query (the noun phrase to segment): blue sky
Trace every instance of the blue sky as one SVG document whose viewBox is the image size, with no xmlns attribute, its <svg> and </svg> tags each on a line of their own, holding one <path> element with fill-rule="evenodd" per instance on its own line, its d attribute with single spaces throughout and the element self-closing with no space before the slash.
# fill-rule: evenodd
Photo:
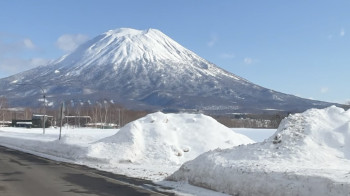
<svg viewBox="0 0 350 196">
<path fill-rule="evenodd" d="M 307 98 L 333 102 L 344 103 L 350 100 L 349 86 L 350 80 L 350 17 L 350 1 L 306 0 L 287 1 L 269 0 L 265 1 L 257 0 L 179 0 L 175 1 L 161 0 L 130 0 L 126 1 L 106 0 L 1 0 L 0 5 L 0 78 L 6 77 L 39 65 L 68 53 L 81 43 L 111 29 L 126 27 L 140 29 L 157 28 L 179 43 L 204 58 L 234 74 L 245 78 L 257 84 L 274 90 Z"/>
</svg>

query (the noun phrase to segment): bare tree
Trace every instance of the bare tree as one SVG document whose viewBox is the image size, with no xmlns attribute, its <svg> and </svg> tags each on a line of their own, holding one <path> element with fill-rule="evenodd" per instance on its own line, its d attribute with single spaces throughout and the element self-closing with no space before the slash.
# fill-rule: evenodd
<svg viewBox="0 0 350 196">
<path fill-rule="evenodd" d="M 130 122 L 146 115 L 148 113 L 144 111 L 138 111 L 125 109 L 120 105 L 116 104 L 105 99 L 98 101 L 93 104 L 88 103 L 84 104 L 72 104 L 68 102 L 66 105 L 66 112 L 65 112 L 67 116 L 76 116 L 76 122 L 69 122 L 77 124 L 83 125 L 82 124 L 86 125 L 88 121 L 94 124 L 95 128 L 100 127 L 104 128 L 108 124 L 113 124 L 112 127 L 117 125 L 120 127 Z M 84 115 L 84 120 L 80 123 L 79 116 Z M 52 113 L 53 116 L 57 116 L 58 112 L 57 111 Z M 65 123 L 69 124 L 68 120 L 65 120 Z M 90 116 L 89 120 L 85 116 Z M 70 120 L 71 121 L 74 119 Z"/>
<path fill-rule="evenodd" d="M 30 120 L 32 117 L 32 112 L 30 108 L 25 108 L 24 113 L 24 117 L 26 120 Z"/>
<path fill-rule="evenodd" d="M 107 119 L 109 108 L 109 104 L 105 99 L 104 104 L 104 120 L 103 124 L 106 125 L 107 123 Z"/>
<path fill-rule="evenodd" d="M 8 108 L 8 102 L 6 97 L 2 96 L 1 98 L 0 96 L 0 116 L 2 120 L 2 126 L 4 126 L 4 122 L 6 117 L 6 111 L 7 113 L 6 109 Z"/>
</svg>

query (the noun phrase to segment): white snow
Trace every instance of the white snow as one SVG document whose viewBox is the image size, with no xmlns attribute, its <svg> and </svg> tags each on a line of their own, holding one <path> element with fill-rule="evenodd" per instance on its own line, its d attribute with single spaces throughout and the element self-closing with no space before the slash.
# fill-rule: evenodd
<svg viewBox="0 0 350 196">
<path fill-rule="evenodd" d="M 192 161 L 187 162 L 177 171 L 169 177 L 170 180 L 181 181 L 234 195 L 318 195 L 350 195 L 350 110 L 344 111 L 343 109 L 333 106 L 325 109 L 312 109 L 300 114 L 291 115 L 282 121 L 276 133 L 268 139 L 260 143 L 239 146 L 228 149 L 217 149 L 203 154 Z"/>
<path fill-rule="evenodd" d="M 59 129 L 51 128 L 47 128 L 45 136 L 42 129 L 33 129 L 0 127 L 0 145 L 20 150 L 52 159 L 85 165 L 107 171 L 157 181 L 161 181 L 175 171 L 185 162 L 193 159 L 204 152 L 218 148 L 226 148 L 242 144 L 252 143 L 253 141 L 246 136 L 236 133 L 232 130 L 222 125 L 212 118 L 201 114 L 165 114 L 157 112 L 130 123 L 121 129 L 110 129 L 72 128 L 63 128 L 62 139 L 58 140 Z M 204 190 L 178 183 L 173 188 L 191 189 L 192 193 L 196 189 L 201 191 L 195 191 L 199 195 L 213 195 L 212 191 L 202 194 Z M 172 183 L 168 182 L 165 184 L 169 185 Z"/>
<path fill-rule="evenodd" d="M 159 112 L 148 115 L 127 125 L 121 129 L 97 129 L 81 128 L 70 129 L 64 128 L 62 139 L 58 140 L 58 129 L 48 128 L 43 136 L 42 129 L 0 128 L 0 145 L 9 147 L 52 159 L 85 165 L 107 171 L 152 180 L 160 184 L 173 187 L 176 194 L 183 195 L 225 195 L 218 192 L 234 195 L 350 195 L 350 112 L 333 106 L 325 109 L 312 109 L 300 114 L 294 114 L 283 120 L 276 132 L 272 129 L 229 129 L 208 116 L 197 114 L 164 114 Z M 240 133 L 250 136 L 260 143 L 254 143 Z M 198 187 L 208 188 L 219 192 L 210 191 Z"/>
<path fill-rule="evenodd" d="M 217 67 L 184 47 L 157 29 L 138 30 L 129 28 L 118 28 L 120 29 L 110 30 L 98 36 L 82 45 L 70 54 L 63 57 L 55 62 L 60 69 L 69 69 L 65 76 L 75 76 L 81 74 L 83 70 L 91 70 L 97 67 L 104 67 L 112 65 L 116 73 L 123 73 L 126 71 L 139 72 L 147 72 L 146 75 L 156 71 L 172 70 L 167 72 L 168 74 L 187 75 L 189 71 L 192 73 L 191 77 L 197 81 L 204 75 L 209 76 L 228 77 L 245 83 L 249 82 L 244 79 L 223 70 Z M 154 64 L 156 66 L 150 66 Z"/>
<path fill-rule="evenodd" d="M 185 48 L 158 30 L 154 29 L 143 30 L 139 30 L 127 28 L 119 28 L 121 29 L 110 30 L 95 39 L 98 40 L 87 48 L 78 48 L 75 52 L 68 56 L 63 60 L 61 62 L 78 64 L 77 67 L 89 64 L 97 65 L 116 64 L 135 62 L 142 60 L 146 63 L 161 61 L 183 63 L 183 61 L 188 62 L 193 62 L 193 58 L 203 60 L 201 58 Z M 79 71 L 78 67 L 75 71 Z"/>
<path fill-rule="evenodd" d="M 239 134 L 220 124 L 212 118 L 201 114 L 165 114 L 158 112 L 150 115 L 130 123 L 124 127 L 116 134 L 93 143 L 89 148 L 88 156 L 103 159 L 108 159 L 110 165 L 116 165 L 127 162 L 139 164 L 179 165 L 186 161 L 191 160 L 202 153 L 219 147 L 226 148 L 242 144 L 252 143 L 253 141 L 243 135 Z M 116 157 L 115 152 L 119 152 Z"/>
</svg>

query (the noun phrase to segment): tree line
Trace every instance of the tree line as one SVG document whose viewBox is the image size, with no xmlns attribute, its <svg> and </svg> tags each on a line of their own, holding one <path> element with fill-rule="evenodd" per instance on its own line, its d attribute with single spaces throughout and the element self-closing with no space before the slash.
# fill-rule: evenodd
<svg viewBox="0 0 350 196">
<path fill-rule="evenodd" d="M 228 127 L 235 128 L 269 128 L 273 129 L 278 128 L 279 125 L 283 118 L 287 117 L 289 115 L 286 113 L 280 113 L 276 114 L 250 114 L 244 115 L 240 117 L 232 116 L 213 116 L 217 121 L 224 125 Z"/>
<path fill-rule="evenodd" d="M 99 101 L 93 104 L 85 103 L 77 103 L 70 101 L 65 102 L 65 116 L 74 116 L 78 117 L 85 116 L 89 116 L 89 123 L 96 124 L 104 124 L 106 125 L 111 124 L 118 125 L 119 128 L 130 122 L 140 118 L 150 113 L 146 111 L 131 110 L 124 107 L 120 105 L 103 100 L 104 101 Z M 45 107 L 35 108 L 11 108 L 8 103 L 6 97 L 0 96 L 0 121 L 3 122 L 15 120 L 31 120 L 33 114 L 45 114 L 51 117 L 52 122 L 49 122 L 53 125 L 57 125 L 60 119 L 60 108 Z M 70 122 L 68 123 L 82 124 L 82 122 Z M 81 120 L 84 121 L 83 117 Z"/>
<path fill-rule="evenodd" d="M 96 124 L 106 124 L 104 125 L 113 124 L 121 127 L 130 122 L 136 120 L 147 115 L 150 111 L 131 110 L 119 105 L 106 100 L 100 100 L 93 104 L 85 102 L 85 103 L 69 101 L 65 102 L 65 116 L 89 116 L 89 123 Z M 214 119 L 228 127 L 257 128 L 277 128 L 279 125 L 282 119 L 289 115 L 286 113 L 278 113 L 276 114 L 245 114 L 237 116 L 229 116 L 225 115 L 217 116 L 212 116 Z M 0 122 L 4 123 L 13 119 L 25 120 L 29 120 L 32 118 L 32 114 L 46 114 L 52 117 L 53 120 L 52 125 L 57 125 L 60 118 L 60 112 L 59 108 L 47 108 L 43 107 L 39 108 L 10 108 L 6 97 L 0 95 Z M 66 122 L 77 125 L 83 124 L 84 117 L 77 122 Z M 350 100 L 344 107 L 344 109 L 349 109 L 350 105 Z"/>
</svg>

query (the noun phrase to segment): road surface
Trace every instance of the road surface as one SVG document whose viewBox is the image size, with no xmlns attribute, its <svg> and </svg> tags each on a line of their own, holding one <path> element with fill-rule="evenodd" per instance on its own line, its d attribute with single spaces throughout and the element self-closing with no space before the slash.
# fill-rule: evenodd
<svg viewBox="0 0 350 196">
<path fill-rule="evenodd" d="M 173 194 L 158 192 L 152 183 L 153 182 L 130 178 L 123 176 L 100 171 L 83 166 L 76 165 L 53 161 L 10 149 L 0 146 L 0 196 L 79 196 L 96 196 L 94 195 L 103 196 L 150 196 L 171 195 Z"/>
</svg>

